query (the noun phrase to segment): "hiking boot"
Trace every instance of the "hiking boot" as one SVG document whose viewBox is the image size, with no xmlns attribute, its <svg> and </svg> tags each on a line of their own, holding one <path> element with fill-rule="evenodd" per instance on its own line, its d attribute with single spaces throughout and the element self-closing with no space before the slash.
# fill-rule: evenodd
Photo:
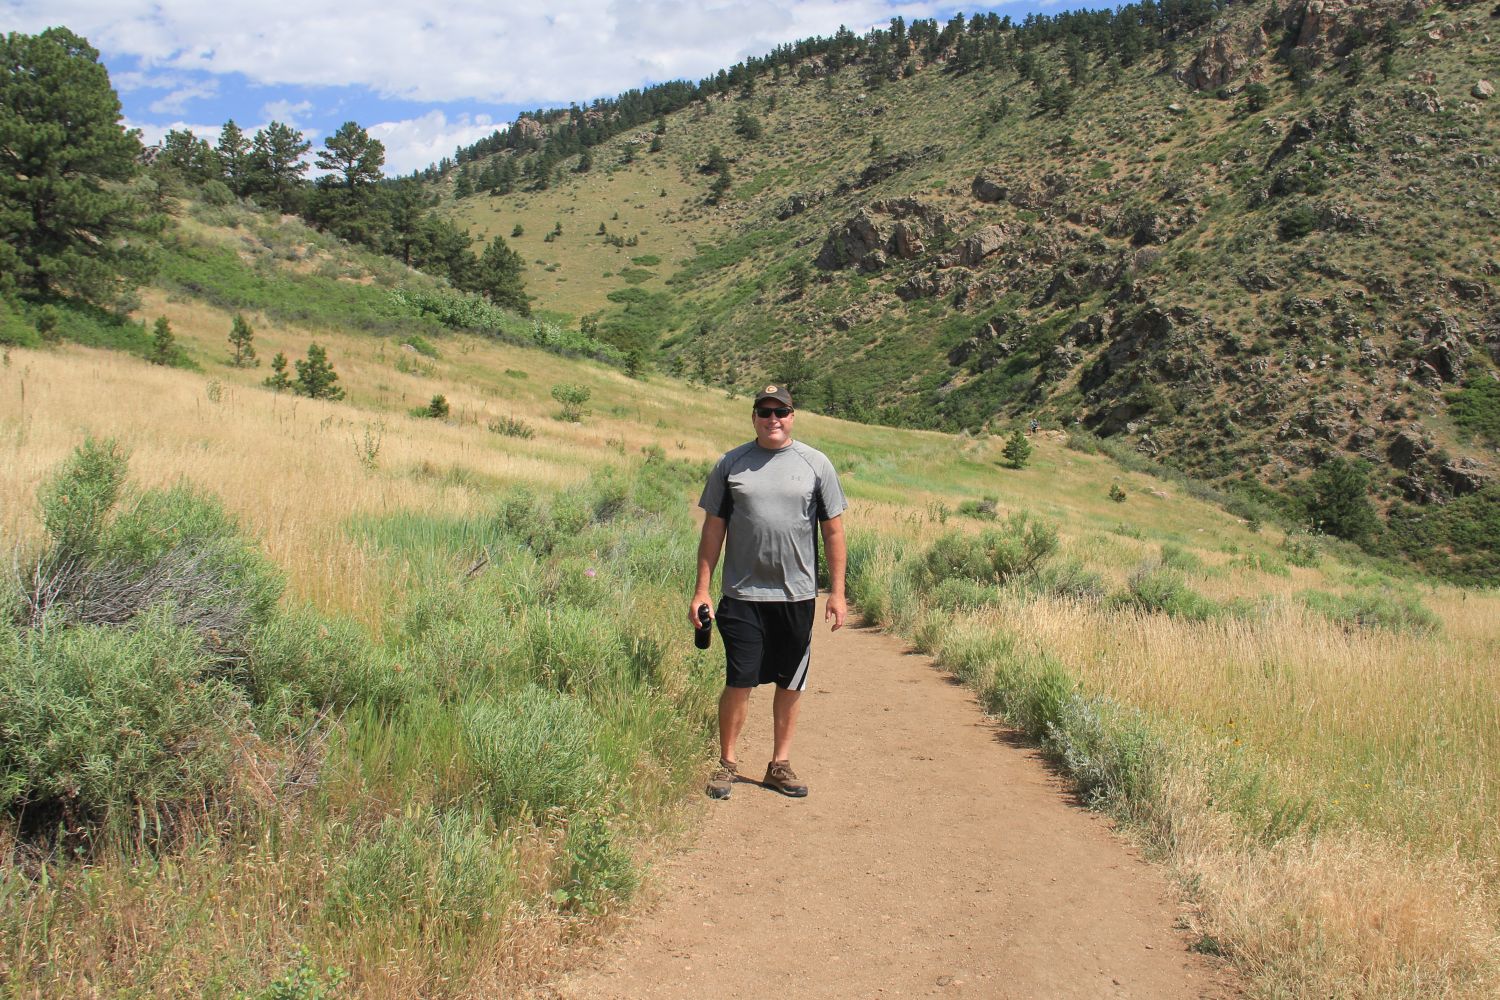
<svg viewBox="0 0 1500 1000">
<path fill-rule="evenodd" d="M 798 780 L 788 761 L 771 761 L 768 766 L 763 784 L 768 787 L 790 797 L 805 797 L 808 793 L 808 786 Z"/>
<path fill-rule="evenodd" d="M 736 764 L 721 759 L 718 765 L 711 775 L 706 787 L 706 794 L 713 799 L 728 799 L 731 793 L 732 785 L 738 778 Z"/>
</svg>

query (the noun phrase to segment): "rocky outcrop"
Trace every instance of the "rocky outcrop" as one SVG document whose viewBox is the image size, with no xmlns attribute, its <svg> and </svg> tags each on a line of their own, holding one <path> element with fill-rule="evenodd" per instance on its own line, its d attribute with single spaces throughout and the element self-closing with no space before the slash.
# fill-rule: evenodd
<svg viewBox="0 0 1500 1000">
<path fill-rule="evenodd" d="M 986 168 L 978 173 L 971 183 L 971 192 L 977 200 L 988 203 L 1006 202 L 1020 209 L 1039 210 L 1050 208 L 1060 196 L 1068 190 L 1070 180 L 1061 174 L 1047 174 L 1038 181 L 1030 178 L 1009 178 L 997 168 Z"/>
<path fill-rule="evenodd" d="M 991 225 L 983 228 L 960 242 L 957 248 L 940 262 L 940 266 L 955 266 L 974 267 L 1006 245 L 1009 235 L 1005 227 L 998 225 Z"/>
<path fill-rule="evenodd" d="M 794 193 L 785 200 L 779 208 L 777 214 L 778 220 L 784 221 L 807 211 L 828 196 L 828 191 L 824 189 L 817 189 L 812 191 Z"/>
<path fill-rule="evenodd" d="M 1195 91 L 1210 91 L 1228 85 L 1245 71 L 1254 55 L 1264 51 L 1265 41 L 1263 32 L 1257 25 L 1245 43 L 1236 43 L 1227 29 L 1217 32 L 1196 52 L 1191 63 L 1177 74 L 1180 80 Z"/>
<path fill-rule="evenodd" d="M 865 271 L 879 271 L 892 257 L 910 261 L 924 254 L 927 243 L 949 231 L 947 221 L 942 212 L 914 198 L 900 198 L 873 202 L 859 210 L 853 217 L 834 227 L 827 237 L 815 260 L 817 266 L 825 270 L 836 270 L 853 265 Z"/>
</svg>

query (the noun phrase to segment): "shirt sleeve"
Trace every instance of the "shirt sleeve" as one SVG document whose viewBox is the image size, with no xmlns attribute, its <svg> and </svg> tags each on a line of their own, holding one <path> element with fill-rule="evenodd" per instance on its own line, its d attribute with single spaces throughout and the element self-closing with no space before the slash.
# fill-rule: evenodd
<svg viewBox="0 0 1500 1000">
<path fill-rule="evenodd" d="M 830 462 L 825 459 L 817 478 L 817 519 L 820 523 L 840 516 L 849 506 L 843 491 L 836 471 Z"/>
<path fill-rule="evenodd" d="M 727 456 L 720 459 L 708 476 L 704 489 L 699 499 L 698 506 L 712 516 L 728 519 L 732 506 L 732 501 L 728 494 L 727 483 L 729 462 Z"/>
</svg>

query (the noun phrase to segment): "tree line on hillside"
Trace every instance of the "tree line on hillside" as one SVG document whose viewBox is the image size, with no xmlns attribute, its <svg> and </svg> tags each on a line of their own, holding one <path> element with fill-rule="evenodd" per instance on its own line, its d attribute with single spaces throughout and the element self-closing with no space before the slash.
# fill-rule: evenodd
<svg viewBox="0 0 1500 1000">
<path fill-rule="evenodd" d="M 463 148 L 416 175 L 429 182 L 503 152 L 510 152 L 478 175 L 466 174 L 470 189 L 505 194 L 525 179 L 544 188 L 556 165 L 612 138 L 708 98 L 734 93 L 750 97 L 759 79 L 767 75 L 778 81 L 790 72 L 802 83 L 852 64 L 862 66 L 867 87 L 915 73 L 919 63 L 945 62 L 945 71 L 1012 70 L 1042 87 L 1047 83 L 1035 51 L 1044 45 L 1062 44 L 1072 87 L 1080 84 L 1090 60 L 1112 58 L 1119 67 L 1129 67 L 1151 52 L 1163 50 L 1217 16 L 1230 0 L 1143 0 L 1111 10 L 1074 10 L 1051 15 L 1028 14 L 1021 22 L 990 12 L 967 18 L 960 12 L 940 26 L 937 20 L 892 18 L 888 26 L 859 35 L 842 26 L 833 36 L 818 36 L 780 45 L 763 57 L 751 57 L 694 84 L 679 79 L 562 109 L 538 109 L 521 114 L 515 124 Z"/>
<path fill-rule="evenodd" d="M 294 127 L 275 121 L 248 136 L 232 119 L 223 125 L 216 144 L 176 129 L 148 156 L 137 133 L 121 127 L 121 104 L 95 48 L 64 26 L 33 35 L 11 32 L 0 39 L 0 293 L 32 303 L 66 302 L 116 309 L 129 305 L 130 292 L 151 276 L 151 246 L 162 228 L 169 197 L 190 189 L 206 202 L 226 204 L 238 197 L 284 212 L 300 214 L 313 226 L 447 279 L 455 288 L 483 294 L 499 305 L 527 315 L 529 308 L 521 279 L 522 261 L 498 235 L 477 254 L 469 236 L 431 210 L 436 201 L 415 179 L 384 180 L 385 147 L 355 122 L 346 122 L 317 149 L 313 163 L 326 174 L 308 181 L 310 142 Z"/>
</svg>

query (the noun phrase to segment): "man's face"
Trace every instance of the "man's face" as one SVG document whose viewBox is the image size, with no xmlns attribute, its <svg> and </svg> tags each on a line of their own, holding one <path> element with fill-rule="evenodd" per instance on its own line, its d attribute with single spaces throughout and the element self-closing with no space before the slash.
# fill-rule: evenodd
<svg viewBox="0 0 1500 1000">
<path fill-rule="evenodd" d="M 795 411 L 773 398 L 756 401 L 752 414 L 752 422 L 755 431 L 757 442 L 761 447 L 773 450 L 783 448 L 791 442 Z"/>
</svg>

